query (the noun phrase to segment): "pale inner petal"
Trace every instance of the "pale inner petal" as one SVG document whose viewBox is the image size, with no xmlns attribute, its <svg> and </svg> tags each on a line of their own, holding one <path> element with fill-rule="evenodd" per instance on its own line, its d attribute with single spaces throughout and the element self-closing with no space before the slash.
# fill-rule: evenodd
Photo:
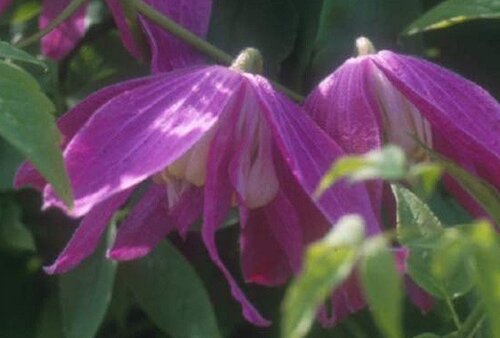
<svg viewBox="0 0 500 338">
<path fill-rule="evenodd" d="M 431 126 L 414 105 L 410 102 L 393 86 L 380 70 L 374 69 L 375 76 L 371 78 L 373 86 L 383 115 L 384 130 L 385 142 L 392 143 L 401 146 L 412 160 L 420 160 L 424 157 L 424 153 L 419 145 L 415 142 L 415 138 L 428 147 L 432 147 L 432 139 Z"/>
</svg>

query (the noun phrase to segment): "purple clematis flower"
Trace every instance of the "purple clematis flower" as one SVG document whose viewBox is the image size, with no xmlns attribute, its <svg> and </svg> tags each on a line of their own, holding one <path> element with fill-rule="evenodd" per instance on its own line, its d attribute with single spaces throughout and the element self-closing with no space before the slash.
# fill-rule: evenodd
<svg viewBox="0 0 500 338">
<path fill-rule="evenodd" d="M 413 137 L 429 147 L 451 159 L 473 174 L 483 178 L 500 189 L 500 139 L 497 134 L 500 129 L 500 104 L 489 94 L 477 85 L 445 69 L 424 60 L 387 51 L 375 53 L 370 41 L 362 37 L 356 42 L 361 55 L 347 60 L 339 69 L 322 81 L 306 100 L 305 108 L 319 125 L 348 153 L 364 153 L 370 150 L 380 148 L 383 143 L 389 142 L 402 146 L 413 161 L 420 161 L 423 155 Z M 483 210 L 449 177 L 445 177 L 445 184 L 461 203 L 475 216 L 485 215 Z M 375 210 L 380 210 L 382 201 L 382 182 L 373 182 L 370 187 L 371 199 Z"/>
<path fill-rule="evenodd" d="M 140 16 L 140 29 L 144 31 L 151 53 L 153 72 L 168 71 L 202 62 L 202 57 L 188 45 L 161 29 L 155 24 Z M 151 6 L 201 37 L 205 37 L 207 33 L 212 4 L 211 0 L 144 0 Z M 76 12 L 42 39 L 41 44 L 42 53 L 47 56 L 56 60 L 60 60 L 73 50 L 83 37 L 87 29 L 87 13 L 90 5 L 86 3 L 79 8 Z M 124 44 L 131 54 L 137 58 L 142 58 L 142 53 L 140 48 L 136 43 L 129 26 L 120 0 L 106 0 L 115 20 Z M 59 15 L 67 7 L 71 0 L 43 0 L 42 9 L 39 21 L 39 26 L 42 30 Z"/>
<path fill-rule="evenodd" d="M 241 233 L 240 245 L 242 270 L 246 281 L 272 286 L 284 283 L 288 277 L 299 270 L 304 246 L 325 234 L 335 220 L 348 213 L 361 214 L 367 222 L 369 234 L 381 232 L 364 186 L 340 182 L 318 200 L 312 198 L 316 185 L 334 159 L 343 154 L 342 149 L 297 106 L 275 91 L 264 77 L 243 72 L 252 52 L 242 54 L 231 68 L 216 66 L 197 66 L 127 82 L 106 88 L 92 95 L 59 119 L 59 127 L 64 135 L 64 157 L 75 198 L 74 208 L 66 211 L 70 216 L 84 217 L 69 243 L 53 264 L 45 269 L 50 273 L 62 273 L 74 267 L 94 251 L 105 228 L 115 211 L 122 206 L 137 187 L 146 185 L 146 192 L 119 227 L 115 243 L 108 253 L 111 259 L 128 260 L 145 256 L 173 229 L 185 235 L 196 218 L 203 217 L 202 236 L 210 257 L 222 272 L 230 285 L 232 295 L 241 303 L 245 319 L 257 325 L 269 324 L 246 298 L 220 257 L 215 242 L 215 234 L 231 207 L 238 207 L 240 213 Z M 45 207 L 54 206 L 65 208 L 50 186 L 46 184 L 31 166 L 26 164 L 18 171 L 15 186 L 32 185 L 44 191 Z"/>
<path fill-rule="evenodd" d="M 1 14 L 11 5 L 12 1 L 13 0 L 0 0 L 0 14 Z"/>
</svg>

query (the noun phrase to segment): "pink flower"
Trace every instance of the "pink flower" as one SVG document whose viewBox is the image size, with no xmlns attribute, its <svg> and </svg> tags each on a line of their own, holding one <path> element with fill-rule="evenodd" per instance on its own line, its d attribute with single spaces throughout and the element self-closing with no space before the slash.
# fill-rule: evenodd
<svg viewBox="0 0 500 338">
<path fill-rule="evenodd" d="M 202 56 L 178 39 L 161 29 L 155 24 L 140 16 L 140 27 L 146 35 L 148 45 L 151 51 L 152 65 L 153 72 L 169 71 L 173 69 L 180 68 L 202 62 Z M 43 54 L 56 60 L 60 60 L 73 50 L 83 37 L 87 29 L 87 13 L 90 5 L 86 3 L 79 8 L 74 14 L 42 39 L 41 48 Z M 166 1 L 160 0 L 148 0 L 144 1 L 202 38 L 207 34 L 211 8 L 211 0 L 170 0 Z M 142 58 L 141 50 L 136 44 L 127 22 L 120 0 L 106 0 L 107 4 L 112 12 L 124 44 L 131 54 L 137 58 Z M 69 4 L 71 0 L 43 0 L 42 11 L 39 20 L 39 26 L 42 30 L 59 15 Z"/>
<path fill-rule="evenodd" d="M 93 252 L 105 228 L 113 214 L 139 185 L 147 185 L 147 190 L 120 227 L 114 245 L 108 252 L 110 259 L 129 260 L 145 256 L 173 229 L 185 234 L 196 219 L 203 216 L 202 236 L 210 257 L 227 279 L 233 296 L 240 302 L 246 319 L 257 325 L 269 324 L 247 299 L 220 258 L 215 242 L 215 234 L 232 206 L 240 210 L 241 236 L 240 242 L 242 269 L 246 281 L 272 286 L 281 284 L 299 270 L 304 246 L 325 234 L 336 220 L 347 213 L 358 213 L 367 220 L 369 234 L 381 232 L 364 186 L 340 182 L 316 201 L 312 197 L 317 184 L 334 159 L 344 153 L 299 107 L 274 91 L 266 78 L 219 66 L 199 66 L 127 82 L 103 89 L 82 102 L 60 119 L 59 126 L 65 137 L 64 156 L 75 198 L 75 208 L 65 211 L 70 215 L 83 218 L 73 237 L 53 265 L 45 269 L 50 273 L 62 273 L 74 267 Z M 32 185 L 44 191 L 45 207 L 64 205 L 29 165 L 24 165 L 18 172 L 15 186 Z M 246 58 L 246 53 L 234 63 L 238 65 Z"/>
<path fill-rule="evenodd" d="M 1 14 L 5 11 L 6 11 L 9 6 L 11 5 L 12 1 L 13 0 L 0 0 L 0 14 Z"/>
<path fill-rule="evenodd" d="M 305 108 L 319 125 L 348 153 L 362 153 L 379 148 L 384 143 L 389 142 L 402 146 L 413 161 L 420 161 L 423 155 L 413 138 L 417 137 L 422 143 L 451 159 L 473 174 L 483 178 L 500 189 L 500 139 L 497 134 L 500 129 L 500 104 L 481 87 L 443 68 L 423 60 L 386 51 L 373 54 L 373 47 L 365 37 L 357 40 L 358 48 L 365 51 L 362 55 L 348 60 L 337 70 L 321 82 L 305 101 Z M 479 206 L 448 176 L 445 182 L 450 190 L 465 207 L 476 216 L 485 214 Z M 380 210 L 382 199 L 382 184 L 375 181 L 370 188 L 372 202 L 375 210 Z"/>
</svg>

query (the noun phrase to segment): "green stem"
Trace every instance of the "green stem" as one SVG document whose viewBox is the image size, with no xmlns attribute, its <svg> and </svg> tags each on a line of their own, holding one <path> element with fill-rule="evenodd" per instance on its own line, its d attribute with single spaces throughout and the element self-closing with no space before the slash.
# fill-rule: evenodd
<svg viewBox="0 0 500 338">
<path fill-rule="evenodd" d="M 227 65 L 231 65 L 234 60 L 232 56 L 210 44 L 176 23 L 176 22 L 165 16 L 141 0 L 131 0 L 132 3 L 138 12 L 142 14 L 168 31 L 168 32 L 177 37 L 206 55 L 218 62 Z"/>
<path fill-rule="evenodd" d="M 73 0 L 61 13 L 42 30 L 27 38 L 17 43 L 17 47 L 23 48 L 38 41 L 48 34 L 75 13 L 81 5 L 88 0 Z"/>
<path fill-rule="evenodd" d="M 199 37 L 156 10 L 141 0 L 131 0 L 131 2 L 137 11 L 169 32 L 194 48 L 218 62 L 227 65 L 231 65 L 235 59 L 230 55 Z M 278 83 L 271 81 L 276 88 L 297 102 L 301 102 L 304 98 L 298 94 Z"/>
<path fill-rule="evenodd" d="M 484 311 L 482 304 L 478 304 L 473 310 L 468 317 L 462 327 L 458 332 L 458 337 L 463 338 L 472 338 L 476 332 L 479 328 L 483 321 L 485 316 Z"/>
<path fill-rule="evenodd" d="M 448 296 L 446 296 L 445 299 L 446 304 L 449 309 L 453 319 L 454 323 L 458 330 L 461 330 L 462 326 L 462 325 L 459 318 L 454 306 L 452 302 Z"/>
</svg>

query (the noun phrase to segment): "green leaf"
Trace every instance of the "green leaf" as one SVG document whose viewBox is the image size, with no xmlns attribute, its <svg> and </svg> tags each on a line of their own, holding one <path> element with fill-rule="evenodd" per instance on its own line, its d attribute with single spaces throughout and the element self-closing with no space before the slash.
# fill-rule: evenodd
<svg viewBox="0 0 500 338">
<path fill-rule="evenodd" d="M 422 333 L 424 334 L 420 334 L 412 338 L 441 338 L 441 336 L 431 333 Z"/>
<path fill-rule="evenodd" d="M 106 248 L 114 241 L 114 226 L 111 226 L 108 232 L 100 245 L 93 255 L 83 262 L 77 269 L 65 274 L 61 275 L 59 281 L 60 297 L 63 325 L 66 338 L 93 338 L 97 332 L 104 318 L 111 300 L 116 270 L 116 263 L 105 258 Z"/>
<path fill-rule="evenodd" d="M 398 237 L 401 243 L 408 247 L 411 252 L 407 262 L 409 275 L 422 287 L 434 296 L 440 298 L 451 299 L 461 296 L 469 291 L 471 287 L 470 265 L 465 256 L 459 254 L 461 250 L 456 251 L 455 233 L 454 229 L 445 230 L 441 222 L 434 214 L 426 204 L 410 191 L 398 185 L 391 185 L 397 204 L 397 215 Z M 442 269 L 442 264 L 449 264 L 446 270 Z M 441 261 L 447 258 L 451 261 Z"/>
<path fill-rule="evenodd" d="M 65 338 L 62 329 L 61 315 L 60 311 L 59 300 L 57 295 L 52 295 L 44 301 L 42 310 L 37 322 L 36 333 L 36 338 Z"/>
<path fill-rule="evenodd" d="M 293 280 L 285 295 L 282 308 L 283 316 L 281 329 L 283 338 L 297 338 L 304 337 L 309 330 L 315 317 L 316 310 L 332 291 L 344 281 L 350 275 L 357 258 L 358 250 L 363 239 L 364 225 L 363 220 L 357 216 L 347 216 L 340 219 L 327 236 L 310 246 L 307 251 L 302 273 Z"/>
<path fill-rule="evenodd" d="M 397 203 L 397 223 L 398 237 L 401 243 L 405 245 L 411 244 L 411 241 L 415 239 L 426 238 L 435 238 L 443 234 L 444 228 L 440 221 L 426 204 L 420 200 L 417 196 L 407 189 L 397 184 L 392 184 L 391 187 Z"/>
<path fill-rule="evenodd" d="M 317 34 L 319 26 L 319 21 L 323 0 L 310 0 L 306 1 L 300 0 L 293 0 L 292 2 L 297 10 L 299 21 L 297 37 L 294 48 L 292 53 L 285 61 L 282 68 L 281 75 L 284 79 L 286 85 L 293 90 L 304 93 L 303 87 L 307 69 L 311 61 L 314 48 L 314 40 Z"/>
<path fill-rule="evenodd" d="M 21 208 L 11 199 L 7 197 L 0 200 L 0 245 L 11 250 L 28 251 L 34 252 L 36 249 L 34 239 L 31 233 L 21 221 Z"/>
<path fill-rule="evenodd" d="M 17 169 L 22 162 L 23 158 L 22 154 L 15 148 L 0 138 L 0 190 L 12 189 L 13 185 L 13 182 Z"/>
<path fill-rule="evenodd" d="M 37 65 L 43 68 L 48 68 L 43 61 L 37 59 L 28 53 L 22 50 L 17 48 L 6 42 L 0 40 L 0 58 L 4 58 L 17 61 L 21 61 Z"/>
<path fill-rule="evenodd" d="M 410 35 L 430 30 L 441 29 L 457 24 L 472 20 L 481 19 L 491 19 L 500 18 L 500 0 L 449 0 L 441 3 L 430 10 L 413 22 L 404 30 L 403 34 Z"/>
<path fill-rule="evenodd" d="M 500 192 L 487 182 L 481 178 L 473 175 L 445 157 L 429 149 L 425 148 L 424 149 L 432 158 L 435 161 L 449 174 L 487 211 L 498 224 L 500 224 L 500 208 L 498 207 L 500 204 Z"/>
<path fill-rule="evenodd" d="M 473 249 L 475 260 L 477 276 L 476 279 L 479 293 L 486 309 L 491 327 L 492 338 L 500 338 L 500 321 L 498 321 L 498 311 L 500 308 L 500 265 L 498 259 L 500 256 L 500 242 L 498 233 L 488 221 L 481 221 L 472 226 L 471 237 L 473 245 Z"/>
<path fill-rule="evenodd" d="M 133 294 L 141 307 L 162 331 L 175 338 L 214 337 L 220 337 L 213 309 L 206 291 L 201 281 L 194 270 L 180 253 L 168 242 L 164 241 L 148 256 L 140 260 L 128 263 L 124 267 L 125 277 Z"/>
<path fill-rule="evenodd" d="M 50 101 L 41 91 L 36 81 L 28 74 L 21 69 L 0 61 L 0 135 L 11 144 L 21 151 L 37 168 L 52 185 L 60 198 L 68 205 L 72 205 L 72 195 L 68 178 L 65 171 L 62 155 L 59 147 L 60 135 L 51 114 L 54 110 L 54 106 Z"/>
<path fill-rule="evenodd" d="M 393 255 L 388 248 L 386 240 L 381 236 L 369 240 L 365 245 L 362 256 L 360 273 L 364 292 L 376 322 L 384 334 L 390 338 L 399 338 L 403 337 L 402 324 L 402 305 L 403 295 L 401 278 L 396 268 L 396 264 Z"/>
<path fill-rule="evenodd" d="M 405 155 L 401 148 L 392 145 L 388 145 L 379 150 L 374 150 L 362 155 L 351 155 L 342 157 L 336 161 L 322 179 L 315 193 L 318 196 L 340 179 L 346 176 L 353 181 L 360 181 L 374 179 L 378 178 L 388 180 L 398 180 L 404 178 L 407 173 L 407 164 Z"/>
<path fill-rule="evenodd" d="M 289 56 L 293 49 L 297 35 L 298 23 L 298 16 L 291 0 L 213 0 L 211 22 L 208 40 L 220 48 L 235 56 L 244 48 L 251 47 L 257 48 L 263 54 L 265 68 L 273 74 L 279 70 L 279 64 Z"/>
</svg>

